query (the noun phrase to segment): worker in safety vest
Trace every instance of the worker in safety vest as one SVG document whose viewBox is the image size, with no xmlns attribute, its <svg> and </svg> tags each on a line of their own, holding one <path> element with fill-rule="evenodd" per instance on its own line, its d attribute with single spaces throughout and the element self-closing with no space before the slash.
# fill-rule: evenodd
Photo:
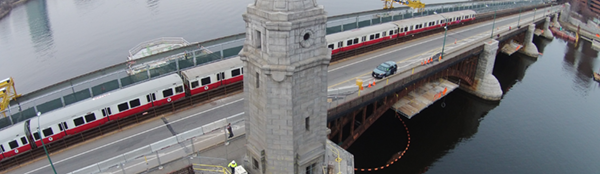
<svg viewBox="0 0 600 174">
<path fill-rule="evenodd" d="M 237 162 L 236 164 L 235 160 L 233 160 L 229 163 L 228 167 L 232 168 L 231 169 L 231 173 L 234 174 L 235 174 L 235 167 L 237 167 Z"/>
</svg>

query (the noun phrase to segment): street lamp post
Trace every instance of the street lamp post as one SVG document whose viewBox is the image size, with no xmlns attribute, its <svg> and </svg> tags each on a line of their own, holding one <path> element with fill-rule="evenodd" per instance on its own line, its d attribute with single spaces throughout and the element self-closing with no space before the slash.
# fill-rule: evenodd
<svg viewBox="0 0 600 174">
<path fill-rule="evenodd" d="M 41 113 L 39 112 L 37 113 L 38 119 L 38 134 L 42 143 L 42 145 L 46 154 L 50 164 L 55 174 L 57 174 L 57 173 L 53 164 L 47 150 L 45 146 L 41 132 L 40 122 L 39 120 Z"/>
<path fill-rule="evenodd" d="M 534 8 L 533 11 L 533 20 L 531 20 L 531 22 L 535 22 L 535 13 L 537 10 L 537 8 Z"/>
<path fill-rule="evenodd" d="M 518 22 L 517 27 L 518 29 L 520 24 L 520 19 L 522 7 L 518 8 L 520 9 L 519 14 Z"/>
<path fill-rule="evenodd" d="M 444 18 L 444 25 L 443 23 L 445 31 L 444 32 L 444 37 L 442 50 L 441 55 L 441 59 L 443 59 L 444 55 L 444 51 L 447 31 L 447 17 L 446 19 L 443 15 L 440 14 L 438 14 Z M 435 11 L 434 14 L 437 14 Z"/>
<path fill-rule="evenodd" d="M 494 18 L 493 23 L 492 30 L 490 38 L 491 40 L 493 37 L 493 36 L 495 25 L 496 11 L 495 9 L 494 14 Z"/>
</svg>

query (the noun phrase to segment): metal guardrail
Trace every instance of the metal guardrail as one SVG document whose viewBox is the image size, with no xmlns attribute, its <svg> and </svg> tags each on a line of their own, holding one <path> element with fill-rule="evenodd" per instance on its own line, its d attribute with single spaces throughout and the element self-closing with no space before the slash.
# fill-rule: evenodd
<svg viewBox="0 0 600 174">
<path fill-rule="evenodd" d="M 228 161 L 222 159 L 202 157 L 195 157 L 196 152 L 207 147 L 198 147 L 202 140 L 204 140 L 202 136 L 224 128 L 229 122 L 233 125 L 245 125 L 244 115 L 242 114 L 228 117 L 176 135 L 151 144 L 94 164 L 78 169 L 67 174 L 83 174 L 112 173 L 138 173 L 146 171 L 156 167 L 159 167 L 168 162 L 184 157 L 190 157 L 202 160 L 192 162 L 214 165 L 226 165 Z"/>
<path fill-rule="evenodd" d="M 17 102 L 11 102 L 11 106 L 3 112 L 10 117 L 0 118 L 0 129 L 36 116 L 37 112 L 45 113 L 66 106 L 70 104 L 125 87 L 190 68 L 216 61 L 236 56 L 242 48 L 245 40 L 245 32 L 212 40 L 189 44 L 184 47 L 138 59 L 133 64 L 125 62 L 70 79 L 25 95 L 19 98 Z M 541 0 L 535 0 L 527 1 L 519 0 L 517 1 L 506 1 L 462 2 L 435 4 L 429 4 L 424 12 L 413 13 L 405 7 L 397 8 L 390 10 L 375 10 L 334 16 L 329 18 L 327 32 L 329 34 L 396 20 L 398 20 L 437 13 L 469 9 L 483 12 L 503 9 L 526 5 L 537 4 L 545 2 Z M 171 57 L 160 66 L 151 66 L 147 64 L 166 58 Z M 134 72 L 127 72 L 130 67 L 137 67 Z"/>
</svg>

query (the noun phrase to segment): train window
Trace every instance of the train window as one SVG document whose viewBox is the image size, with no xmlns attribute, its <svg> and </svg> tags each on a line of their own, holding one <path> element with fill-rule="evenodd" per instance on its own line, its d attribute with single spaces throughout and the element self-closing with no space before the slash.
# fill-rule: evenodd
<svg viewBox="0 0 600 174">
<path fill-rule="evenodd" d="M 409 32 L 410 30 L 411 32 L 414 28 L 413 24 L 412 26 L 411 24 Z"/>
<path fill-rule="evenodd" d="M 353 42 L 351 38 L 349 41 L 348 39 L 346 45 L 349 46 L 353 44 Z"/>
<path fill-rule="evenodd" d="M 179 93 L 183 92 L 183 86 L 178 86 L 175 88 L 175 92 L 177 93 Z M 131 106 L 132 108 L 135 106 Z M 138 101 L 139 103 L 139 100 Z"/>
<path fill-rule="evenodd" d="M 240 73 L 240 69 L 235 69 L 231 71 L 232 77 L 238 76 L 242 73 Z"/>
<path fill-rule="evenodd" d="M 83 117 L 79 117 L 73 120 L 73 121 L 76 127 L 77 126 L 84 124 L 84 122 Z"/>
<path fill-rule="evenodd" d="M 393 35 L 393 30 L 390 30 L 388 35 L 391 35 L 389 36 Z"/>
<path fill-rule="evenodd" d="M 224 79 L 224 72 L 219 72 L 221 73 L 217 73 L 217 81 L 220 81 Z"/>
<path fill-rule="evenodd" d="M 353 40 L 354 44 L 358 44 L 359 43 L 359 39 L 357 38 L 356 38 Z"/>
<path fill-rule="evenodd" d="M 4 152 L 5 150 L 2 144 L 0 144 L 0 152 Z"/>
<path fill-rule="evenodd" d="M 48 129 L 44 129 L 42 132 L 45 138 L 46 137 L 53 135 L 53 132 L 51 128 L 46 128 Z"/>
<path fill-rule="evenodd" d="M 382 37 L 385 37 L 386 36 L 386 32 L 384 32 L 386 31 L 382 32 Z"/>
<path fill-rule="evenodd" d="M 366 36 L 362 36 L 361 41 L 361 42 L 365 42 L 366 40 Z"/>
<path fill-rule="evenodd" d="M 380 34 L 378 33 L 376 34 L 375 35 L 376 40 L 378 38 L 380 38 Z"/>
<path fill-rule="evenodd" d="M 22 138 L 20 139 L 23 145 L 24 145 L 28 144 L 27 139 L 23 136 L 24 137 L 20 137 Z"/>
<path fill-rule="evenodd" d="M 173 90 L 170 88 L 162 91 L 163 97 L 168 97 L 173 95 Z"/>
<path fill-rule="evenodd" d="M 109 107 L 106 108 L 108 115 L 112 115 L 111 110 L 111 108 Z M 152 96 L 153 94 L 153 99 L 156 100 L 156 98 L 153 92 Z"/>
<path fill-rule="evenodd" d="M 83 116 L 85 117 L 85 121 L 88 123 L 92 121 L 96 120 L 95 113 L 93 113 Z"/>
<path fill-rule="evenodd" d="M 343 46 L 343 42 L 341 41 L 339 42 L 338 43 L 338 48 L 344 47 Z"/>
<path fill-rule="evenodd" d="M 244 74 L 243 69 L 243 67 L 239 68 L 241 69 L 241 74 Z"/>
<path fill-rule="evenodd" d="M 395 34 L 399 33 L 399 30 L 401 29 L 396 29 L 395 32 Z"/>
<path fill-rule="evenodd" d="M 33 136 L 35 140 L 39 140 L 40 139 L 39 132 L 38 133 L 37 131 L 33 133 Z"/>
<path fill-rule="evenodd" d="M 127 102 L 123 103 L 122 103 L 118 105 L 119 112 L 122 112 L 129 109 L 129 107 L 127 103 Z M 168 89 L 170 93 L 169 97 L 171 94 L 172 96 L 172 90 L 170 89 Z M 164 94 L 166 90 L 162 92 L 164 93 L 162 94 Z M 167 95 L 164 96 L 167 97 Z"/>
<path fill-rule="evenodd" d="M 370 34 L 370 40 L 371 40 L 375 39 L 374 35 L 375 36 L 373 33 L 371 36 Z"/>
<path fill-rule="evenodd" d="M 404 30 L 404 32 L 407 32 L 408 31 L 408 27 L 405 27 Z"/>
<path fill-rule="evenodd" d="M 16 140 L 14 140 L 8 143 L 10 148 L 13 149 L 17 148 L 18 146 L 18 144 Z"/>
<path fill-rule="evenodd" d="M 207 85 L 211 83 L 211 81 L 210 77 L 206 77 L 202 79 L 201 80 L 202 86 L 203 86 Z"/>
<path fill-rule="evenodd" d="M 332 50 L 334 49 L 334 44 L 329 44 L 328 47 L 329 48 Z"/>
<path fill-rule="evenodd" d="M 400 28 L 400 32 L 404 32 L 404 28 Z"/>
<path fill-rule="evenodd" d="M 194 81 L 192 82 L 191 83 L 191 88 L 193 89 L 199 86 L 199 82 L 198 81 Z"/>
</svg>

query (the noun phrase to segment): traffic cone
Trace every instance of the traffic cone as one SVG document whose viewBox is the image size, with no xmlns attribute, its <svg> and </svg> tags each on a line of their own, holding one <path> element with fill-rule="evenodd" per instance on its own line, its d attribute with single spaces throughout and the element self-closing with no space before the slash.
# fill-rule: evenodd
<svg viewBox="0 0 600 174">
<path fill-rule="evenodd" d="M 376 84 L 376 81 L 373 81 L 373 86 L 377 85 Z"/>
<path fill-rule="evenodd" d="M 371 88 L 371 81 L 368 86 L 368 88 Z"/>
<path fill-rule="evenodd" d="M 457 39 L 456 38 L 454 44 L 458 43 L 457 42 Z"/>
</svg>

